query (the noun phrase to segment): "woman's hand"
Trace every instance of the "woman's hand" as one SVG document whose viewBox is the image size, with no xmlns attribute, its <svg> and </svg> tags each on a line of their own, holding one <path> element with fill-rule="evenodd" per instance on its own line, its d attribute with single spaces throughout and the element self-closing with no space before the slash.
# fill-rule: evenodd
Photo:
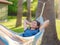
<svg viewBox="0 0 60 45">
<path fill-rule="evenodd" d="M 24 22 L 28 25 L 29 25 L 31 24 L 32 23 L 27 20 L 24 20 Z"/>
<path fill-rule="evenodd" d="M 31 24 L 31 22 L 29 22 L 29 21 L 25 19 L 24 22 L 24 30 L 26 30 L 28 26 L 26 26 Z"/>
<path fill-rule="evenodd" d="M 49 24 L 49 20 L 46 20 L 42 26 L 40 26 L 40 30 L 42 30 L 42 29 L 47 27 Z"/>
</svg>

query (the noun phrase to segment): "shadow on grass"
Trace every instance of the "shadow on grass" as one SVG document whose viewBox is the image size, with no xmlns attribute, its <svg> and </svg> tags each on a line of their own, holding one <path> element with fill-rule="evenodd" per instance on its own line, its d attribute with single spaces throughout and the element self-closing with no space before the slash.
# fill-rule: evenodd
<svg viewBox="0 0 60 45">
<path fill-rule="evenodd" d="M 23 32 L 25 30 L 23 28 L 19 28 L 14 27 L 9 29 L 12 29 L 12 31 L 19 33 Z"/>
</svg>

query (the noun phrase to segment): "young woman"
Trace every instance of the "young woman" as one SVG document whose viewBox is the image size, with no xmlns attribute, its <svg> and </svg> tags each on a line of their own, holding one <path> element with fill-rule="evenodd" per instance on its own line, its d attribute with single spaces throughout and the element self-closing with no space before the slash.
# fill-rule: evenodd
<svg viewBox="0 0 60 45">
<path fill-rule="evenodd" d="M 23 37 L 29 37 L 29 36 L 32 36 L 38 33 L 38 32 L 41 31 L 43 28 L 46 28 L 48 25 L 49 24 L 49 20 L 46 20 L 43 25 L 40 25 L 40 23 L 38 21 L 35 20 L 35 21 L 29 22 L 30 21 L 24 20 L 24 29 L 25 30 L 24 33 L 22 34 Z M 24 43 L 26 40 L 25 39 L 21 38 L 21 36 L 16 35 L 7 30 L 7 29 L 0 25 L 0 35 L 5 38 L 9 41 L 9 39 L 12 39 L 16 41 L 19 42 L 19 41 Z M 9 37 L 7 38 L 7 37 Z M 8 39 L 8 38 L 10 38 Z M 29 26 L 29 27 L 28 27 Z"/>
</svg>

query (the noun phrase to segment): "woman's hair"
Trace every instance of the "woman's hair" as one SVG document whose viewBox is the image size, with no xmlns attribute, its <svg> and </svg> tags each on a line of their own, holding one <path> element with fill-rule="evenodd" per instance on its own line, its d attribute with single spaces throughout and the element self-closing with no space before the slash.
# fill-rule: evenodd
<svg viewBox="0 0 60 45">
<path fill-rule="evenodd" d="M 40 21 L 39 23 L 36 19 L 35 21 L 37 22 L 38 29 L 40 26 Z"/>
</svg>

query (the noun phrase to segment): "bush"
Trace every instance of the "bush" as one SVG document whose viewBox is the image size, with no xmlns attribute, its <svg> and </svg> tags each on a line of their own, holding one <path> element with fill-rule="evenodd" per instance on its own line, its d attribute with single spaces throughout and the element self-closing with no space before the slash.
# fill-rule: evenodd
<svg viewBox="0 0 60 45">
<path fill-rule="evenodd" d="M 13 2 L 13 4 L 8 6 L 8 11 L 9 13 L 7 14 L 12 15 L 10 14 L 14 15 L 12 14 L 17 14 L 17 8 L 18 8 L 17 4 L 18 0 L 7 0 Z"/>
<path fill-rule="evenodd" d="M 13 4 L 8 6 L 8 14 L 12 16 L 13 15 L 17 15 L 18 4 L 18 0 L 7 0 L 13 2 Z M 23 14 L 25 15 L 26 12 L 27 14 L 27 3 L 26 0 L 23 4 Z M 32 6 L 31 9 L 33 12 L 34 14 L 36 5 L 35 3 L 37 2 L 37 0 L 33 0 L 32 4 L 30 5 Z"/>
</svg>

